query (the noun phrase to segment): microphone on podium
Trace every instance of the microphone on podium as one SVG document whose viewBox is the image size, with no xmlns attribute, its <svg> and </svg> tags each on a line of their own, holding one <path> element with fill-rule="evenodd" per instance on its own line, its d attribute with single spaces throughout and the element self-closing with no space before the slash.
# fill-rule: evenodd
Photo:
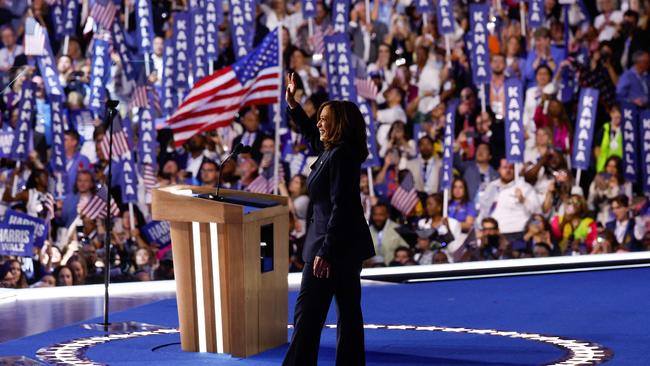
<svg viewBox="0 0 650 366">
<path fill-rule="evenodd" d="M 219 177 L 217 187 L 216 195 L 215 200 L 223 200 L 223 197 L 219 196 L 219 191 L 221 184 L 222 177 L 221 176 L 222 168 L 228 160 L 232 158 L 236 158 L 239 154 L 244 153 L 248 153 L 251 151 L 251 147 L 243 144 L 239 142 L 233 149 L 231 153 L 226 157 L 219 166 Z"/>
</svg>

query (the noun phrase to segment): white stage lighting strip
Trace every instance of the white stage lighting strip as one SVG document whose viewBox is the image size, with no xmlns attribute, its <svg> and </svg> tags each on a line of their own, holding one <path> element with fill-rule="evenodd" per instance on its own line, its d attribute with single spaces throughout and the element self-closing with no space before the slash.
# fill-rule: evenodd
<svg viewBox="0 0 650 366">
<path fill-rule="evenodd" d="M 222 304 L 220 280 L 219 252 L 218 249 L 218 240 L 217 223 L 209 223 L 210 234 L 210 238 L 212 258 L 211 257 L 212 265 L 213 286 L 214 298 L 215 325 L 216 331 L 217 353 L 224 353 L 224 341 L 222 311 Z"/>
<path fill-rule="evenodd" d="M 613 354 L 611 350 L 594 343 L 566 338 L 532 333 L 522 333 L 514 331 L 502 331 L 490 329 L 476 329 L 460 327 L 452 327 L 405 325 L 365 324 L 363 328 L 372 330 L 407 331 L 421 331 L 459 333 L 507 337 L 542 342 L 560 348 L 568 354 L 561 359 L 545 364 L 549 366 L 588 366 L 600 364 L 612 358 Z M 150 331 L 139 331 L 128 333 L 118 333 L 105 336 L 99 336 L 76 339 L 39 349 L 36 353 L 37 358 L 47 363 L 54 364 L 101 366 L 105 364 L 93 362 L 85 356 L 86 351 L 93 346 L 113 341 L 153 335 L 177 333 L 178 329 L 168 328 L 161 328 Z M 325 328 L 336 329 L 336 324 L 327 324 Z"/>
<path fill-rule="evenodd" d="M 192 222 L 193 259 L 194 261 L 195 284 L 197 316 L 197 326 L 199 345 L 199 352 L 207 352 L 207 347 L 205 314 L 205 298 L 203 288 L 203 271 L 201 259 L 202 259 L 201 252 L 201 241 L 200 224 L 197 222 Z"/>
</svg>

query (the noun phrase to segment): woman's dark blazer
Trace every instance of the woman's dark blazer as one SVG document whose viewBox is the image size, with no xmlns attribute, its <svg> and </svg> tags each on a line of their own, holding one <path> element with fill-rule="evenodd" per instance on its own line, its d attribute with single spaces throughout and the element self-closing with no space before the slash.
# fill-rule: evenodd
<svg viewBox="0 0 650 366">
<path fill-rule="evenodd" d="M 335 146 L 329 150 L 325 150 L 315 122 L 310 120 L 302 108 L 299 106 L 293 109 L 288 108 L 288 112 L 299 127 L 300 131 L 306 138 L 314 151 L 319 153 L 318 159 L 312 166 L 307 182 L 310 201 L 308 206 L 307 231 L 303 251 L 303 260 L 307 263 L 312 263 L 317 255 L 334 264 L 341 263 L 357 264 L 374 255 L 374 247 L 361 204 L 359 183 L 361 163 L 351 148 L 344 143 Z"/>
</svg>

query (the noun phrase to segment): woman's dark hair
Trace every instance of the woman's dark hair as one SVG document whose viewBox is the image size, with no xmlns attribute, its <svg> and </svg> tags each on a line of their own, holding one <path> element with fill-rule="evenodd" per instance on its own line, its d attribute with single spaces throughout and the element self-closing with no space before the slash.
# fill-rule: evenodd
<svg viewBox="0 0 650 366">
<path fill-rule="evenodd" d="M 91 171 L 84 169 L 78 171 L 75 180 L 73 187 L 73 193 L 78 194 L 79 192 L 76 183 L 78 177 L 83 174 L 87 175 L 91 177 L 92 186 L 91 187 L 91 192 L 94 193 L 96 188 L 96 183 L 94 175 Z"/>
<path fill-rule="evenodd" d="M 404 133 L 405 140 L 409 141 L 408 140 L 410 139 L 405 122 L 398 120 L 399 121 L 395 121 L 391 126 L 388 132 L 388 137 L 390 138 L 393 132 L 396 127 L 400 127 L 403 129 Z"/>
<path fill-rule="evenodd" d="M 612 160 L 615 161 L 617 170 L 616 176 L 615 176 L 619 184 L 623 184 L 624 180 L 623 163 L 621 157 L 614 155 L 608 158 L 605 163 L 605 167 L 607 167 Z"/>
<path fill-rule="evenodd" d="M 452 186 L 452 190 L 453 192 L 453 188 L 456 183 L 457 182 L 461 182 L 463 186 L 463 190 L 464 190 L 462 197 L 460 199 L 460 203 L 462 204 L 466 204 L 470 200 L 469 196 L 468 187 L 466 182 L 463 178 L 457 177 L 453 179 Z M 452 199 L 454 199 L 453 194 L 452 195 Z"/>
<path fill-rule="evenodd" d="M 525 227 L 524 232 L 527 232 L 532 224 L 534 224 L 538 222 L 541 223 L 544 230 L 550 233 L 551 231 L 550 223 L 549 222 L 543 215 L 539 214 L 533 214 L 529 220 L 526 223 Z"/>
<path fill-rule="evenodd" d="M 535 70 L 535 76 L 536 76 L 538 72 L 542 69 L 546 69 L 550 75 L 551 81 L 553 76 L 553 72 L 552 70 L 548 65 L 544 64 L 540 64 Z"/>
<path fill-rule="evenodd" d="M 3 263 L 0 267 L 0 282 L 4 281 L 4 278 L 8 272 L 11 272 L 11 265 L 14 263 L 20 263 L 17 259 L 12 259 Z M 20 277 L 13 280 L 15 281 L 14 288 L 27 288 L 28 286 L 27 280 L 24 272 L 21 267 L 20 273 Z"/>
<path fill-rule="evenodd" d="M 305 175 L 301 174 L 296 174 L 290 179 L 293 179 L 297 177 L 300 181 L 300 188 L 299 195 L 307 195 L 307 186 L 306 181 L 307 183 L 307 178 Z"/>
<path fill-rule="evenodd" d="M 68 265 L 62 266 L 64 265 L 60 265 L 54 270 L 53 275 L 54 277 L 56 282 L 56 286 L 62 286 L 59 281 L 59 275 L 61 271 L 65 268 L 67 268 L 71 273 L 72 281 L 73 285 L 78 282 L 78 280 L 74 271 Z"/>
<path fill-rule="evenodd" d="M 324 143 L 326 149 L 330 149 L 334 146 L 344 142 L 352 148 L 360 162 L 365 161 L 369 153 L 367 146 L 367 139 L 365 121 L 363 116 L 356 104 L 349 101 L 329 101 L 320 106 L 317 115 L 319 117 L 325 108 L 329 107 L 332 128 L 332 132 Z"/>
<path fill-rule="evenodd" d="M 27 189 L 36 188 L 37 184 L 36 183 L 37 178 L 38 178 L 43 174 L 47 175 L 48 174 L 46 170 L 40 169 L 33 169 L 26 183 L 26 187 Z"/>
</svg>

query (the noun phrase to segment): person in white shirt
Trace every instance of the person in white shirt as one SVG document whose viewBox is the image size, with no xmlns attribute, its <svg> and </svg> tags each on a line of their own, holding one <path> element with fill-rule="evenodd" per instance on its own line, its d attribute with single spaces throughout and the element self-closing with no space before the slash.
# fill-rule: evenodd
<svg viewBox="0 0 650 366">
<path fill-rule="evenodd" d="M 502 158 L 498 171 L 500 178 L 488 184 L 480 200 L 480 218 L 479 223 L 483 218 L 491 217 L 497 220 L 501 233 L 512 238 L 523 232 L 526 223 L 532 214 L 541 212 L 541 207 L 538 196 L 535 192 L 533 187 L 522 179 L 515 181 L 514 176 L 514 164 L 510 163 L 506 160 Z"/>
<path fill-rule="evenodd" d="M 599 34 L 598 38 L 599 42 L 611 40 L 617 33 L 618 28 L 623 20 L 623 12 L 616 10 L 616 0 L 600 0 L 601 13 L 594 19 L 594 25 Z"/>
<path fill-rule="evenodd" d="M 0 29 L 0 38 L 4 44 L 4 48 L 0 49 L 0 72 L 5 73 L 9 71 L 13 65 L 16 57 L 24 53 L 23 46 L 16 44 L 16 36 L 14 31 L 10 26 L 5 26 Z"/>
<path fill-rule="evenodd" d="M 378 144 L 382 146 L 387 143 L 388 133 L 392 124 L 396 121 L 407 121 L 407 117 L 402 105 L 402 101 L 403 97 L 402 92 L 398 87 L 393 87 L 388 89 L 385 93 L 387 108 L 379 110 L 376 113 L 375 119 L 378 124 L 376 135 Z"/>
<path fill-rule="evenodd" d="M 162 85 L 163 72 L 164 68 L 163 62 L 164 42 L 163 38 L 158 36 L 154 38 L 153 45 L 153 51 L 152 58 L 154 69 L 156 75 L 154 85 L 158 86 Z"/>
</svg>

